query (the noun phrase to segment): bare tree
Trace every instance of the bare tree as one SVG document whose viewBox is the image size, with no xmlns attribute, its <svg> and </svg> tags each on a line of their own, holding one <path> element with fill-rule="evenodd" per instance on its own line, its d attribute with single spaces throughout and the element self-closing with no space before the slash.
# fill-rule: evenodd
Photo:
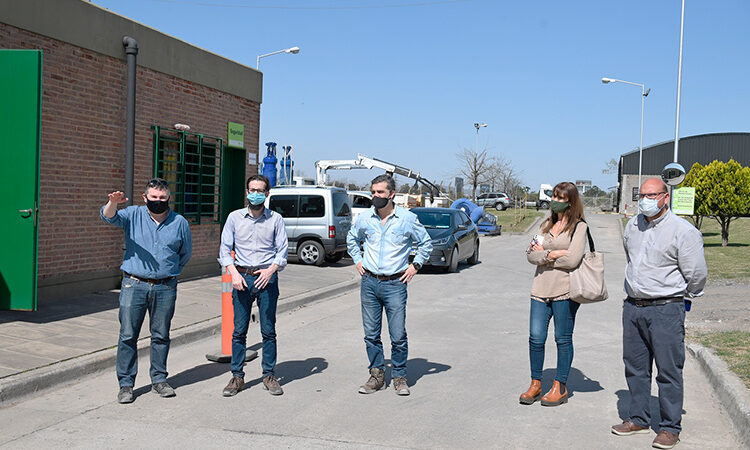
<svg viewBox="0 0 750 450">
<path fill-rule="evenodd" d="M 495 156 L 491 158 L 492 163 L 488 172 L 487 181 L 490 184 L 493 191 L 501 191 L 512 195 L 521 195 L 522 187 L 522 183 L 519 177 L 519 174 L 513 166 L 512 163 L 501 156 Z"/>
<path fill-rule="evenodd" d="M 613 158 L 605 164 L 605 168 L 601 170 L 603 174 L 609 174 L 616 173 L 618 170 L 618 162 Z"/>
<path fill-rule="evenodd" d="M 459 172 L 466 181 L 466 184 L 472 188 L 472 199 L 476 200 L 476 193 L 478 186 L 486 181 L 492 165 L 491 157 L 488 157 L 486 149 L 478 152 L 470 149 L 465 149 L 456 155 L 459 162 Z"/>
</svg>

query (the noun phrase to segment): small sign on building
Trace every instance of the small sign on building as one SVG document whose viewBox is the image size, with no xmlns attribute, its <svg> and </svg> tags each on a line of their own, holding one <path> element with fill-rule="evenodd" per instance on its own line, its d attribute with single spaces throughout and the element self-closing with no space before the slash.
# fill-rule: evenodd
<svg viewBox="0 0 750 450">
<path fill-rule="evenodd" d="M 681 188 L 677 188 L 673 190 L 672 210 L 674 214 L 681 215 L 694 215 L 695 191 L 695 187 L 683 187 Z"/>
<path fill-rule="evenodd" d="M 632 190 L 632 201 L 634 202 L 638 202 L 639 198 L 639 187 L 633 187 Z"/>
<path fill-rule="evenodd" d="M 231 122 L 228 122 L 228 146 L 236 148 L 244 148 L 244 126 L 245 125 Z"/>
</svg>

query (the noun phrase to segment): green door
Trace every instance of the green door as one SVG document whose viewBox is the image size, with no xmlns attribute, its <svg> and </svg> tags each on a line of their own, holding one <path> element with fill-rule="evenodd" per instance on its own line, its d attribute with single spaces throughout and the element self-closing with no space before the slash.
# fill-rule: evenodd
<svg viewBox="0 0 750 450">
<path fill-rule="evenodd" d="M 225 146 L 223 149 L 222 168 L 221 211 L 221 224 L 222 228 L 229 214 L 233 211 L 244 207 L 245 203 L 246 190 L 245 183 L 246 152 L 244 149 Z"/>
<path fill-rule="evenodd" d="M 36 310 L 37 278 L 37 224 L 38 182 L 42 73 L 42 52 L 38 50 L 0 50 L 0 135 L 2 139 L 2 162 L 0 168 L 0 220 L 4 231 L 0 235 L 0 309 L 25 310 Z"/>
</svg>

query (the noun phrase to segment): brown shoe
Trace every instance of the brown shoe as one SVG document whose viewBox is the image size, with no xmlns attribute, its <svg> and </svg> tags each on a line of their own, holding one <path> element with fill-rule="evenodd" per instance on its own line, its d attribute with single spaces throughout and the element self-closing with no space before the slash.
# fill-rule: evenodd
<svg viewBox="0 0 750 450">
<path fill-rule="evenodd" d="M 541 398 L 541 381 L 532 379 L 530 386 L 527 391 L 521 394 L 519 398 L 519 401 L 521 404 L 530 405 Z"/>
<path fill-rule="evenodd" d="M 680 440 L 678 435 L 665 430 L 660 430 L 653 442 L 651 447 L 662 449 L 670 449 L 676 446 Z"/>
<path fill-rule="evenodd" d="M 404 377 L 397 377 L 393 379 L 393 385 L 397 395 L 406 396 L 410 395 L 410 391 L 407 384 L 407 379 Z"/>
<path fill-rule="evenodd" d="M 233 376 L 229 383 L 224 389 L 222 393 L 223 397 L 228 397 L 236 395 L 244 386 L 244 379 L 240 377 Z"/>
<path fill-rule="evenodd" d="M 646 434 L 650 432 L 650 429 L 647 427 L 641 427 L 637 425 L 630 420 L 626 420 L 622 423 L 617 425 L 612 426 L 611 429 L 612 433 L 621 436 L 626 436 L 636 434 Z"/>
<path fill-rule="evenodd" d="M 360 387 L 358 392 L 364 394 L 370 394 L 382 389 L 385 387 L 384 376 L 384 372 L 382 369 L 372 368 L 370 371 L 370 377 L 366 383 Z"/>
<path fill-rule="evenodd" d="M 273 375 L 267 375 L 263 380 L 263 385 L 265 390 L 268 390 L 271 395 L 283 395 L 283 390 L 280 385 L 277 378 Z"/>
<path fill-rule="evenodd" d="M 541 406 L 557 406 L 564 403 L 567 403 L 568 399 L 568 392 L 565 384 L 555 380 L 553 383 L 552 389 L 546 394 L 542 397 L 541 402 Z"/>
</svg>

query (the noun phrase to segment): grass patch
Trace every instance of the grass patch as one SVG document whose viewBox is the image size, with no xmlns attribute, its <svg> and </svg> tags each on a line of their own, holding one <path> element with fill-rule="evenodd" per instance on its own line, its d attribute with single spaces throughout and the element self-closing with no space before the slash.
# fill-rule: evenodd
<svg viewBox="0 0 750 450">
<path fill-rule="evenodd" d="M 493 208 L 485 208 L 486 212 L 496 216 L 498 220 L 498 224 L 502 226 L 502 232 L 524 232 L 527 227 L 538 217 L 546 215 L 546 211 L 538 211 L 535 209 L 524 208 L 516 209 L 507 209 L 503 211 L 499 211 Z"/>
<path fill-rule="evenodd" d="M 704 239 L 704 250 L 709 272 L 709 279 L 750 279 L 750 266 L 747 262 L 747 257 L 750 252 L 750 218 L 741 218 L 732 221 L 729 228 L 729 241 L 727 247 L 721 247 L 721 228 L 716 220 L 704 217 L 701 229 Z"/>
<path fill-rule="evenodd" d="M 750 218 L 740 218 L 732 221 L 729 230 L 729 242 L 727 247 L 721 247 L 721 228 L 716 220 L 706 217 L 703 221 L 701 229 L 704 243 L 704 252 L 708 268 L 709 279 L 713 280 L 720 279 L 733 279 L 737 281 L 750 281 L 750 266 L 747 262 L 747 256 L 750 252 Z M 622 218 L 623 228 L 629 219 Z"/>
<path fill-rule="evenodd" d="M 750 389 L 750 332 L 740 331 L 728 331 L 715 333 L 699 335 L 697 338 L 701 345 L 713 349 L 718 356 L 727 363 L 731 371 L 740 377 L 746 386 Z"/>
</svg>

